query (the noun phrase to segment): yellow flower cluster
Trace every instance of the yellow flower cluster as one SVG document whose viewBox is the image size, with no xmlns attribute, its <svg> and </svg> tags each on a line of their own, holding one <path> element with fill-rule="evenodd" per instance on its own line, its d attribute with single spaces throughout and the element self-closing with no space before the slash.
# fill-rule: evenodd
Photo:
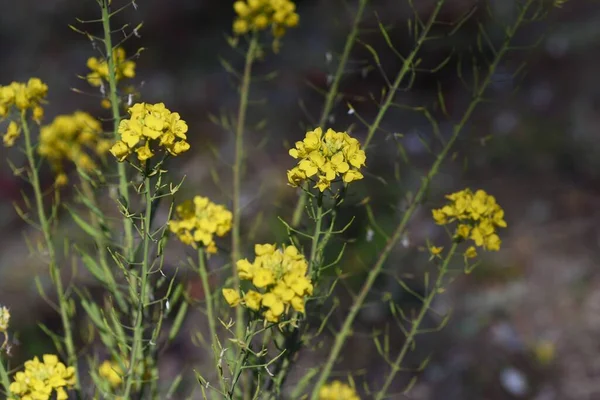
<svg viewBox="0 0 600 400">
<path fill-rule="evenodd" d="M 222 205 L 218 205 L 212 202 L 207 197 L 195 196 L 193 200 L 189 200 L 181 204 L 176 207 L 176 219 L 169 221 L 169 227 L 171 232 L 175 233 L 182 242 L 188 245 L 195 247 L 199 244 L 205 247 L 207 253 L 216 253 L 217 249 L 214 240 L 214 235 L 221 237 L 231 230 L 232 218 L 232 213 Z"/>
<path fill-rule="evenodd" d="M 109 69 L 107 59 L 92 57 L 87 60 L 87 67 L 92 71 L 86 75 L 86 79 L 91 86 L 98 87 L 102 85 L 103 81 L 108 82 L 109 78 Z M 124 78 L 131 78 L 135 77 L 135 69 L 136 65 L 134 61 L 128 60 L 126 58 L 126 51 L 120 47 L 113 50 L 112 56 L 115 64 L 115 79 L 118 81 Z"/>
<path fill-rule="evenodd" d="M 10 318 L 10 313 L 7 307 L 1 305 L 0 310 L 0 333 L 5 333 L 8 329 Z"/>
<path fill-rule="evenodd" d="M 123 382 L 123 378 L 124 372 L 121 368 L 118 363 L 105 360 L 99 368 L 99 375 L 109 383 L 111 387 L 115 388 L 119 386 Z"/>
<path fill-rule="evenodd" d="M 33 118 L 38 124 L 43 116 L 43 110 L 40 105 L 46 96 L 49 87 L 38 78 L 30 78 L 27 83 L 13 82 L 6 86 L 0 86 L 0 117 L 6 117 L 14 106 L 20 111 L 31 109 L 33 110 Z"/>
<path fill-rule="evenodd" d="M 344 182 L 349 183 L 363 178 L 360 168 L 365 165 L 366 156 L 357 139 L 351 137 L 345 132 L 336 132 L 329 128 L 324 136 L 320 127 L 307 133 L 304 140 L 295 143 L 295 147 L 288 152 L 294 158 L 300 160 L 297 166 L 287 172 L 288 181 L 291 186 L 296 187 L 306 180 L 316 175 L 318 179 L 315 186 L 322 192 L 330 187 L 332 183 L 340 176 Z"/>
<path fill-rule="evenodd" d="M 57 184 L 67 183 L 67 178 L 62 164 L 68 160 L 87 172 L 96 169 L 96 164 L 88 153 L 89 152 L 100 156 L 104 154 L 110 149 L 112 141 L 102 138 L 102 127 L 99 121 L 86 112 L 78 111 L 69 115 L 59 115 L 48 125 L 41 127 L 40 132 L 40 140 L 38 152 L 42 157 L 46 158 L 52 167 L 58 174 L 56 180 Z"/>
<path fill-rule="evenodd" d="M 319 392 L 319 400 L 360 400 L 360 398 L 354 389 L 350 386 L 344 383 L 337 380 L 335 380 L 330 383 L 322 386 Z"/>
<path fill-rule="evenodd" d="M 504 211 L 496 202 L 494 196 L 488 195 L 484 190 L 477 190 L 474 194 L 469 188 L 446 196 L 450 202 L 441 208 L 432 210 L 433 218 L 438 225 L 446 225 L 458 220 L 458 225 L 456 231 L 456 237 L 462 239 L 469 239 L 473 241 L 475 245 L 489 251 L 498 251 L 502 242 L 496 232 L 497 227 L 503 228 L 507 226 L 504 220 Z M 474 249 L 468 248 L 469 253 L 468 257 L 474 256 Z"/>
<path fill-rule="evenodd" d="M 233 25 L 233 30 L 235 34 L 242 35 L 252 31 L 261 31 L 271 26 L 273 34 L 276 38 L 282 37 L 285 33 L 287 28 L 291 28 L 297 26 L 299 21 L 299 15 L 295 12 L 296 6 L 291 0 L 247 0 L 245 1 L 236 1 L 233 6 L 236 13 L 237 17 Z"/>
<path fill-rule="evenodd" d="M 262 316 L 269 322 L 278 322 L 284 313 L 288 311 L 290 307 L 301 313 L 305 313 L 305 297 L 313 294 L 313 286 L 309 277 L 307 276 L 308 262 L 295 246 L 289 246 L 278 249 L 274 244 L 256 244 L 255 249 L 256 258 L 252 264 L 246 258 L 237 262 L 237 268 L 240 279 L 250 281 L 258 289 L 262 289 L 263 293 L 253 290 L 248 290 L 242 297 L 237 289 L 225 288 L 222 292 L 229 306 L 236 306 L 240 304 L 255 311 L 263 310 Z"/>
<path fill-rule="evenodd" d="M 152 104 L 138 103 L 128 109 L 131 118 L 121 120 L 118 129 L 121 138 L 112 147 L 110 151 L 121 163 L 131 154 L 136 151 L 138 160 L 145 161 L 155 156 L 150 142 L 154 141 L 171 155 L 176 156 L 190 149 L 186 134 L 188 127 L 185 121 L 181 119 L 179 113 L 169 111 L 163 103 Z"/>
<path fill-rule="evenodd" d="M 75 385 L 75 371 L 73 367 L 67 367 L 59 361 L 57 355 L 45 354 L 41 363 L 37 356 L 30 360 L 25 362 L 25 369 L 16 373 L 14 381 L 10 385 L 9 390 L 12 395 L 17 397 L 22 400 L 47 400 L 54 398 L 57 400 L 63 400 L 68 399 L 68 395 L 65 389 L 68 389 Z M 54 393 L 57 397 L 51 397 Z"/>
</svg>

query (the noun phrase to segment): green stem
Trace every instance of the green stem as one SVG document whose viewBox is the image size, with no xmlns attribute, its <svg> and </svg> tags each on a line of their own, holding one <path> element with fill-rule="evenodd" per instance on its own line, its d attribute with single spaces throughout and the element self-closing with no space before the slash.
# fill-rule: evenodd
<svg viewBox="0 0 600 400">
<path fill-rule="evenodd" d="M 144 306 L 147 300 L 148 275 L 150 267 L 150 228 L 152 212 L 152 198 L 150 177 L 146 176 L 144 185 L 145 195 L 145 213 L 143 221 L 143 259 L 141 269 L 141 281 L 138 300 L 137 311 L 134 326 L 134 333 L 130 358 L 129 371 L 124 395 L 124 399 L 129 399 L 132 389 L 133 381 L 137 379 L 136 372 L 139 363 L 143 362 L 144 319 Z"/>
<path fill-rule="evenodd" d="M 116 77 L 116 67 L 113 55 L 113 48 L 111 35 L 110 18 L 110 8 L 108 0 L 102 0 L 101 6 L 102 12 L 102 23 L 104 34 L 105 49 L 108 69 L 109 99 L 111 103 L 112 116 L 113 120 L 113 133 L 116 140 L 120 139 L 118 132 L 118 128 L 121 117 L 119 109 L 119 104 L 118 91 Z M 125 256 L 128 261 L 132 261 L 134 256 L 133 239 L 133 223 L 130 217 L 123 217 L 125 237 L 124 242 Z M 126 167 L 124 163 L 118 163 L 119 187 L 119 193 L 121 200 L 126 208 L 129 208 L 130 204 Z"/>
<path fill-rule="evenodd" d="M 210 285 L 208 272 L 206 264 L 206 258 L 202 247 L 198 247 L 199 271 L 206 303 L 206 309 L 210 335 L 210 343 L 212 352 L 213 352 L 216 370 L 219 370 L 218 365 L 220 361 L 220 350 L 218 344 L 218 340 L 216 322 L 212 289 Z M 218 377 L 222 392 L 224 393 L 227 391 L 223 377 Z"/>
<path fill-rule="evenodd" d="M 241 209 L 241 184 L 244 156 L 244 141 L 243 139 L 249 95 L 249 90 L 251 79 L 252 67 L 255 60 L 255 54 L 258 43 L 257 35 L 253 35 L 246 55 L 245 64 L 240 90 L 240 103 L 237 118 L 237 123 L 235 133 L 235 162 L 233 168 L 233 210 L 232 233 L 232 250 L 231 259 L 234 271 L 234 287 L 238 288 L 240 282 L 236 264 L 240 257 L 240 231 Z M 244 333 L 243 318 L 244 320 L 242 307 L 236 307 L 236 335 L 240 340 Z"/>
<path fill-rule="evenodd" d="M 328 378 L 346 340 L 351 333 L 351 327 L 375 281 L 383 269 L 384 264 L 390 253 L 402 236 L 410 219 L 426 194 L 429 184 L 438 171 L 441 165 L 478 104 L 482 101 L 483 94 L 489 85 L 499 63 L 510 48 L 510 44 L 519 26 L 523 23 L 527 10 L 535 0 L 529 0 L 522 9 L 514 25 L 506 30 L 506 38 L 503 44 L 497 52 L 485 78 L 477 89 L 472 100 L 460 121 L 454 126 L 452 135 L 432 166 L 415 196 L 413 201 L 405 213 L 385 247 L 380 254 L 375 264 L 371 269 L 343 324 L 341 329 L 336 337 L 328 358 L 320 374 L 311 396 L 311 400 L 317 400 L 319 389 Z"/>
<path fill-rule="evenodd" d="M 392 85 L 388 90 L 387 95 L 384 101 L 381 105 L 373 123 L 369 127 L 368 133 L 363 146 L 366 149 L 369 145 L 375 133 L 378 129 L 383 119 L 394 99 L 401 83 L 409 72 L 414 68 L 413 62 L 423 44 L 427 39 L 430 31 L 437 18 L 438 14 L 446 0 L 438 0 L 436 6 L 426 24 L 423 28 L 421 34 L 416 42 L 414 47 L 406 59 L 404 60 L 403 65 Z"/>
<path fill-rule="evenodd" d="M 399 353 L 391 367 L 391 371 L 389 372 L 383 385 L 374 398 L 374 400 L 383 400 L 385 397 L 388 389 L 393 382 L 397 373 L 400 371 L 402 363 L 415 338 L 419 332 L 420 326 L 425 316 L 430 309 L 431 304 L 441 288 L 443 290 L 443 281 L 448 271 L 449 264 L 456 251 L 458 244 L 454 242 L 451 248 L 440 268 L 436 282 L 433 288 L 425 299 L 418 315 L 412 322 L 411 328 Z"/>
<path fill-rule="evenodd" d="M 7 397 L 10 392 L 9 388 L 10 386 L 10 380 L 7 369 L 6 368 L 4 364 L 4 360 L 0 356 L 0 379 L 4 388 L 5 393 Z M 0 348 L 0 352 L 1 351 L 5 350 L 2 348 Z"/>
<path fill-rule="evenodd" d="M 96 244 L 98 248 L 98 257 L 106 279 L 108 287 L 111 293 L 116 299 L 121 310 L 126 310 L 127 304 L 120 290 L 117 289 L 117 285 L 108 263 L 107 244 L 103 237 L 95 238 Z M 88 181 L 84 178 L 80 177 L 82 188 L 84 194 L 94 207 L 98 208 L 98 203 L 93 189 Z M 101 230 L 101 222 L 98 216 L 90 209 L 90 218 L 93 227 L 99 231 Z"/>
<path fill-rule="evenodd" d="M 318 267 L 320 267 L 317 262 L 319 245 L 319 240 L 321 236 L 321 229 L 323 217 L 322 194 L 319 194 L 318 202 L 317 207 L 315 218 L 315 226 L 314 233 L 312 239 L 311 250 L 309 262 L 309 277 L 315 275 Z"/>
<path fill-rule="evenodd" d="M 58 300 L 62 324 L 64 329 L 65 341 L 69 366 L 75 367 L 76 380 L 75 389 L 80 391 L 80 384 L 77 363 L 77 356 L 72 335 L 71 316 L 69 304 L 65 292 L 60 274 L 60 270 L 57 263 L 55 250 L 51 234 L 50 224 L 44 207 L 42 190 L 39 179 L 39 176 L 34 155 L 35 151 L 31 138 L 31 134 L 26 117 L 26 110 L 21 111 L 21 124 L 24 132 L 25 144 L 25 151 L 29 166 L 30 172 L 30 182 L 34 192 L 35 199 L 38 217 L 47 248 L 49 260 L 49 269 L 51 277 L 56 289 Z"/>
<path fill-rule="evenodd" d="M 231 260 L 233 269 L 234 283 L 234 288 L 239 288 L 240 284 L 240 280 L 237 270 L 237 262 L 240 258 L 241 251 L 240 236 L 241 206 L 241 185 L 244 157 L 244 142 L 243 137 L 245 126 L 253 64 L 255 60 L 256 52 L 258 44 L 258 38 L 256 34 L 253 34 L 248 50 L 246 54 L 244 70 L 240 90 L 240 102 L 238 111 L 236 128 L 235 133 L 235 162 L 233 168 L 233 208 L 232 235 L 232 245 Z M 236 307 L 236 317 L 235 322 L 237 339 L 241 340 L 244 335 L 244 311 L 242 307 Z M 246 373 L 242 377 L 241 387 L 245 397 L 250 394 L 245 392 L 246 384 Z"/>
<path fill-rule="evenodd" d="M 351 31 L 347 37 L 341 57 L 331 85 L 326 97 L 326 99 L 319 121 L 319 127 L 324 127 L 338 96 L 340 83 L 345 71 L 349 56 L 358 35 L 360 22 L 367 4 L 369 0 L 360 0 Z M 307 199 L 306 191 L 302 191 L 294 211 L 291 226 L 296 228 L 300 222 Z"/>
</svg>

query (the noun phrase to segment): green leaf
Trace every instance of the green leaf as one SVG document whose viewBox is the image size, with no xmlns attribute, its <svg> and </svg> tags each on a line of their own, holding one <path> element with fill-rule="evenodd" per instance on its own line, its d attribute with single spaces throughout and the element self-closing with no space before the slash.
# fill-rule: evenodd
<svg viewBox="0 0 600 400">
<path fill-rule="evenodd" d="M 71 216 L 77 225 L 83 230 L 90 236 L 97 239 L 104 239 L 105 237 L 103 233 L 95 228 L 89 224 L 73 210 L 69 207 L 66 207 Z"/>
</svg>

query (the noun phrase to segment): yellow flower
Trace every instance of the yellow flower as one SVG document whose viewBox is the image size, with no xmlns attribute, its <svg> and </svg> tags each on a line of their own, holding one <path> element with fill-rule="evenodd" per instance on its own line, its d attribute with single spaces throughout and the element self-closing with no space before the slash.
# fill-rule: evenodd
<svg viewBox="0 0 600 400">
<path fill-rule="evenodd" d="M 360 400 L 360 398 L 354 389 L 350 386 L 344 383 L 337 380 L 335 380 L 330 383 L 322 386 L 319 392 L 319 400 Z"/>
<path fill-rule="evenodd" d="M 497 233 L 497 228 L 505 228 L 507 225 L 504 219 L 504 211 L 497 203 L 495 198 L 482 190 L 477 190 L 474 194 L 469 188 L 445 196 L 450 202 L 441 208 L 432 210 L 432 216 L 437 225 L 445 225 L 459 221 L 454 236 L 456 240 L 472 240 L 476 246 L 489 251 L 498 251 L 501 246 L 501 241 Z M 474 258 L 477 254 L 475 247 L 469 247 L 465 253 L 465 257 Z"/>
<path fill-rule="evenodd" d="M 216 253 L 217 249 L 214 240 L 215 235 L 221 237 L 227 234 L 231 230 L 232 217 L 232 213 L 223 206 L 215 204 L 205 197 L 195 196 L 193 200 L 184 202 L 176 207 L 175 218 L 169 221 L 169 227 L 171 232 L 175 233 L 182 242 L 195 247 L 198 245 L 204 246 L 208 253 Z"/>
<path fill-rule="evenodd" d="M 313 181 L 318 189 L 322 192 L 331 187 L 332 183 L 340 180 L 347 183 L 362 179 L 363 175 L 359 170 L 365 165 L 366 156 L 357 139 L 351 137 L 345 132 L 336 132 L 330 129 L 323 135 L 321 127 L 314 130 L 307 132 L 303 141 L 295 142 L 295 148 L 289 150 L 289 155 L 298 160 L 298 165 L 287 172 L 288 183 L 295 188 L 307 180 Z M 311 178 L 316 175 L 317 179 Z"/>
<path fill-rule="evenodd" d="M 123 381 L 124 372 L 118 363 L 105 360 L 99 368 L 99 373 L 100 377 L 104 378 L 114 388 L 118 387 Z"/>
<path fill-rule="evenodd" d="M 41 362 L 36 356 L 32 360 L 26 361 L 24 371 L 20 371 L 15 374 L 14 381 L 10 384 L 9 389 L 10 394 L 24 400 L 50 399 L 54 392 L 57 400 L 64 400 L 68 398 L 66 390 L 72 388 L 75 384 L 75 371 L 73 367 L 67 367 L 59 361 L 57 355 L 45 354 Z"/>
<path fill-rule="evenodd" d="M 6 147 L 12 147 L 15 143 L 15 141 L 19 138 L 20 134 L 20 128 L 18 124 L 14 121 L 11 121 L 8 126 L 7 131 L 3 136 L 3 142 Z"/>
<path fill-rule="evenodd" d="M 298 312 L 305 313 L 305 298 L 313 294 L 313 286 L 310 278 L 306 275 L 308 270 L 308 264 L 304 256 L 293 246 L 279 248 L 273 244 L 255 244 L 255 259 L 252 263 L 245 259 L 237 261 L 237 270 L 239 278 L 243 280 L 250 280 L 258 291 L 250 290 L 245 295 L 242 305 L 255 311 L 262 311 L 263 318 L 269 322 L 279 322 L 283 315 L 291 308 Z M 239 304 L 239 301 L 231 302 L 227 299 L 235 295 L 239 297 L 238 291 L 234 289 L 224 289 L 223 294 L 230 305 L 234 306 Z"/>
<path fill-rule="evenodd" d="M 44 101 L 49 87 L 38 78 L 30 78 L 27 83 L 13 82 L 6 86 L 0 86 L 0 117 L 6 117 L 15 106 L 18 111 L 24 111 L 29 109 L 33 110 L 32 117 L 38 124 L 43 115 L 43 110 L 40 105 Z"/>
<path fill-rule="evenodd" d="M 128 111 L 130 118 L 121 120 L 118 129 L 120 139 L 111 147 L 110 152 L 121 162 L 134 152 L 136 153 L 139 161 L 144 162 L 155 155 L 155 148 L 160 148 L 172 155 L 176 156 L 190 149 L 186 134 L 188 127 L 185 121 L 181 120 L 180 115 L 167 109 L 163 103 L 152 104 L 142 103 L 135 103 Z"/>
<path fill-rule="evenodd" d="M 55 182 L 59 185 L 66 182 L 66 176 L 64 172 L 64 164 L 69 162 L 74 164 L 79 168 L 87 172 L 95 170 L 97 166 L 90 155 L 100 156 L 106 152 L 110 140 L 102 137 L 103 133 L 101 123 L 89 114 L 81 111 L 77 111 L 72 114 L 57 116 L 51 123 L 40 128 L 40 140 L 38 148 L 38 154 L 47 160 L 57 175 Z"/>
<path fill-rule="evenodd" d="M 126 58 L 126 53 L 124 49 L 119 47 L 113 50 L 112 56 L 115 64 L 115 78 L 117 82 L 125 78 L 131 78 L 135 77 L 135 69 L 136 65 L 134 61 L 128 60 Z M 101 86 L 103 82 L 108 82 L 109 74 L 108 62 L 104 59 L 99 59 L 95 57 L 90 57 L 87 62 L 87 66 L 91 71 L 86 78 L 89 84 L 95 87 Z"/>
<path fill-rule="evenodd" d="M 245 306 L 255 311 L 257 311 L 261 308 L 262 295 L 256 291 L 250 290 L 249 292 L 244 295 L 244 302 Z"/>
<path fill-rule="evenodd" d="M 241 299 L 238 291 L 228 288 L 224 288 L 223 290 L 222 288 L 222 293 L 225 299 L 229 305 L 233 307 L 238 305 L 241 301 Z"/>
<path fill-rule="evenodd" d="M 429 249 L 430 253 L 432 256 L 436 256 L 440 255 L 443 250 L 443 247 L 441 247 L 431 246 Z"/>
<path fill-rule="evenodd" d="M 233 24 L 233 32 L 238 35 L 243 35 L 251 31 L 259 31 L 264 30 L 271 26 L 275 37 L 282 37 L 287 28 L 291 28 L 297 26 L 299 21 L 299 15 L 295 12 L 296 8 L 295 4 L 289 0 L 248 0 L 244 1 L 234 1 L 233 8 L 237 16 Z"/>
<path fill-rule="evenodd" d="M 473 246 L 469 246 L 463 255 L 467 258 L 473 258 L 477 257 L 477 251 L 475 247 Z"/>
</svg>

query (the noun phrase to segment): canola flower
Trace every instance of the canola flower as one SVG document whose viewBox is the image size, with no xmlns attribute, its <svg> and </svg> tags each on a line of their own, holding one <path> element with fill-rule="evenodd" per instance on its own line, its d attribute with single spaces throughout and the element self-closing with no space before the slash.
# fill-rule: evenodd
<svg viewBox="0 0 600 400">
<path fill-rule="evenodd" d="M 128 109 L 131 118 L 121 120 L 118 129 L 120 139 L 111 147 L 110 152 L 117 158 L 119 162 L 123 162 L 129 155 L 135 152 L 139 161 L 144 162 L 154 156 L 158 146 L 172 155 L 176 156 L 190 149 L 186 134 L 188 127 L 185 121 L 181 119 L 180 114 L 167 109 L 163 103 L 152 104 L 144 103 L 137 103 Z"/>
<path fill-rule="evenodd" d="M 13 108 L 23 111 L 32 108 L 34 120 L 38 123 L 43 116 L 43 110 L 40 105 L 46 96 L 48 91 L 48 86 L 38 78 L 30 78 L 27 83 L 15 82 L 5 86 L 0 86 L 0 117 L 6 117 Z"/>
<path fill-rule="evenodd" d="M 432 210 L 433 220 L 439 225 L 447 225 L 454 222 L 458 222 L 455 234 L 456 239 L 473 241 L 475 246 L 490 251 L 496 251 L 500 249 L 501 241 L 497 233 L 497 228 L 505 228 L 507 225 L 504 219 L 504 211 L 496 201 L 494 197 L 479 189 L 474 193 L 469 189 L 465 189 L 446 196 L 450 203 L 441 208 Z M 470 246 L 465 253 L 465 257 L 472 258 L 477 255 L 475 247 Z"/>
<path fill-rule="evenodd" d="M 25 362 L 24 371 L 20 371 L 16 373 L 14 380 L 10 385 L 9 390 L 12 396 L 22 400 L 47 400 L 54 398 L 57 400 L 64 400 L 69 398 L 66 390 L 72 388 L 75 384 L 75 371 L 73 367 L 67 367 L 59 361 L 56 355 L 48 354 L 44 354 L 41 362 L 37 356 L 30 360 Z"/>
<path fill-rule="evenodd" d="M 254 311 L 261 312 L 265 320 L 269 322 L 279 322 L 283 315 L 289 311 L 290 307 L 300 313 L 305 313 L 305 298 L 313 293 L 313 286 L 311 280 L 307 275 L 308 265 L 307 261 L 295 246 L 284 246 L 280 248 L 272 244 L 256 244 L 255 249 L 255 259 L 252 264 L 246 259 L 238 260 L 237 265 L 239 279 L 251 281 L 256 290 L 249 290 L 241 295 L 238 289 L 228 288 L 222 289 L 222 294 L 229 305 L 233 307 L 241 305 Z"/>
<path fill-rule="evenodd" d="M 99 375 L 109 383 L 112 388 L 116 388 L 122 384 L 123 380 L 124 372 L 121 368 L 118 363 L 106 360 L 99 366 Z"/>
<path fill-rule="evenodd" d="M 176 218 L 169 221 L 169 228 L 171 232 L 175 233 L 182 243 L 196 247 L 199 245 L 205 248 L 208 253 L 216 253 L 217 249 L 214 240 L 214 236 L 222 237 L 231 230 L 232 220 L 232 213 L 222 205 L 218 205 L 212 202 L 207 197 L 195 196 L 193 200 L 189 200 L 181 204 L 176 207 Z"/>
<path fill-rule="evenodd" d="M 47 94 L 48 86 L 38 78 L 30 78 L 27 83 L 14 82 L 5 86 L 0 86 L 0 118 L 6 118 L 15 109 L 21 112 L 32 109 L 32 117 L 35 122 L 40 123 L 45 112 L 41 106 Z M 20 124 L 15 121 L 10 121 L 6 131 L 3 136 L 3 144 L 7 147 L 12 147 L 20 136 L 21 130 Z"/>
<path fill-rule="evenodd" d="M 244 1 L 236 1 L 233 6 L 237 16 L 233 24 L 233 30 L 235 34 L 242 35 L 254 31 L 261 31 L 271 27 L 273 35 L 277 38 L 283 37 L 287 29 L 297 26 L 299 21 L 299 15 L 295 12 L 296 8 L 295 3 L 289 0 L 248 0 Z"/>
<path fill-rule="evenodd" d="M 108 61 L 103 58 L 90 57 L 87 61 L 87 67 L 92 71 L 86 75 L 87 82 L 92 86 L 97 87 L 101 86 L 104 82 L 108 82 L 109 78 L 109 72 Z M 135 77 L 135 73 L 136 63 L 131 60 L 127 60 L 125 50 L 120 47 L 113 49 L 112 55 L 115 66 L 115 78 L 117 82 L 125 78 L 131 78 Z"/>
<path fill-rule="evenodd" d="M 335 380 L 330 383 L 322 386 L 319 392 L 319 400 L 360 400 L 360 398 L 354 389 L 350 386 L 338 380 Z"/>
<path fill-rule="evenodd" d="M 341 179 L 345 184 L 364 178 L 359 169 L 365 166 L 366 156 L 357 139 L 351 137 L 345 132 L 336 132 L 329 128 L 324 136 L 321 127 L 314 130 L 307 132 L 304 140 L 295 143 L 295 148 L 289 150 L 290 156 L 299 160 L 298 165 L 287 172 L 288 181 L 291 186 L 296 187 L 305 181 L 310 180 L 316 183 L 314 187 L 322 192 L 329 188 L 334 181 Z M 311 179 L 316 176 L 316 180 Z"/>
<path fill-rule="evenodd" d="M 58 185 L 66 184 L 67 178 L 64 169 L 65 162 L 71 162 L 84 171 L 91 171 L 96 169 L 96 164 L 90 155 L 102 156 L 110 149 L 112 141 L 102 138 L 102 127 L 99 121 L 86 112 L 77 111 L 69 115 L 59 115 L 48 125 L 41 127 L 38 153 L 48 161 L 53 169 L 57 174 L 56 181 Z"/>
</svg>

